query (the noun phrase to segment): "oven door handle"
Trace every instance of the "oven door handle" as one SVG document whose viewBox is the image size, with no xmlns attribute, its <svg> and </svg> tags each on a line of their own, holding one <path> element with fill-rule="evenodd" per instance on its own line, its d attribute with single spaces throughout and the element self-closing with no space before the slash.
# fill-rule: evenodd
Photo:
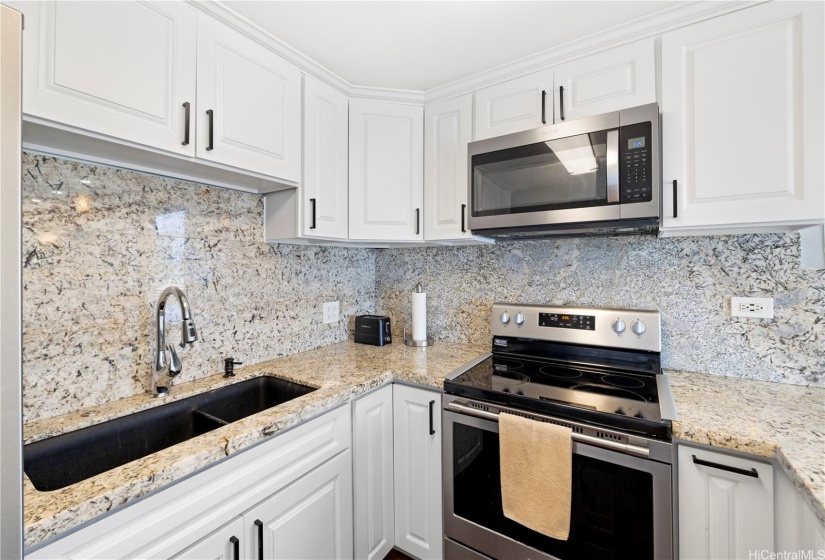
<svg viewBox="0 0 825 560">
<path fill-rule="evenodd" d="M 649 458 L 649 449 L 644 447 L 607 440 L 592 436 L 571 432 L 571 439 L 575 442 L 620 452 L 626 454 L 643 458 Z M 449 402 L 446 407 L 449 410 L 458 413 L 498 422 L 499 414 L 466 406 L 455 402 Z M 539 420 L 543 420 L 556 421 L 556 419 L 548 416 L 537 414 L 530 412 L 529 417 Z"/>
</svg>

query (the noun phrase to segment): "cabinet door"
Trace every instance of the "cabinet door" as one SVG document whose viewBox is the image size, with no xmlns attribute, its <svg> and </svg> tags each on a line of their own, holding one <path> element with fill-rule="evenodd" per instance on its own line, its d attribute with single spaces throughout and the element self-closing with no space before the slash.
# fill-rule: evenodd
<svg viewBox="0 0 825 560">
<path fill-rule="evenodd" d="M 353 405 L 353 464 L 355 557 L 359 559 L 382 560 L 394 546 L 394 515 L 393 476 L 393 386 L 389 385 L 355 401 Z"/>
<path fill-rule="evenodd" d="M 351 99 L 350 104 L 350 239 L 379 240 L 423 240 L 422 210 L 423 206 L 423 107 L 362 99 Z"/>
<path fill-rule="evenodd" d="M 567 63 L 554 69 L 554 114 L 556 123 L 656 102 L 655 50 L 654 39 L 650 38 L 602 52 Z"/>
<path fill-rule="evenodd" d="M 398 548 L 415 557 L 422 559 L 441 559 L 443 543 L 441 472 L 441 418 L 440 395 L 434 392 L 397 384 L 393 389 L 394 415 L 395 524 L 395 543 Z"/>
<path fill-rule="evenodd" d="M 23 110 L 26 114 L 102 134 L 185 155 L 195 155 L 194 122 L 190 124 L 189 144 L 185 143 L 185 102 L 193 116 L 196 109 L 196 12 L 184 3 L 123 1 L 119 2 L 65 2 L 43 1 L 14 3 L 25 14 Z"/>
<path fill-rule="evenodd" d="M 301 73 L 281 57 L 239 32 L 205 15 L 200 15 L 198 21 L 197 83 L 198 87 L 198 134 L 197 157 L 242 169 L 295 182 L 300 181 L 301 146 Z"/>
<path fill-rule="evenodd" d="M 240 540 L 244 535 L 244 525 L 243 518 L 239 517 L 230 523 L 208 535 L 180 554 L 173 557 L 174 560 L 201 560 L 205 559 L 224 560 L 241 560 L 241 544 Z"/>
<path fill-rule="evenodd" d="M 304 81 L 304 174 L 301 188 L 303 192 L 303 209 L 302 218 L 304 235 L 341 239 L 346 239 L 348 234 L 348 98 L 342 92 L 306 75 Z"/>
<path fill-rule="evenodd" d="M 468 158 L 467 145 L 472 139 L 472 93 L 463 96 L 427 105 L 425 109 L 425 129 L 424 186 L 425 192 L 424 231 L 426 240 L 446 240 L 471 238 L 471 234 L 466 226 L 468 207 Z"/>
<path fill-rule="evenodd" d="M 348 450 L 333 458 L 284 489 L 276 493 L 243 515 L 246 528 L 247 558 L 264 558 L 268 560 L 280 560 L 353 559 L 352 492 L 352 455 Z"/>
<path fill-rule="evenodd" d="M 773 469 L 771 465 L 711 451 L 679 445 L 678 455 L 679 527 L 679 557 L 686 559 L 749 559 L 749 551 L 772 551 L 774 542 L 773 489 Z"/>
<path fill-rule="evenodd" d="M 474 139 L 478 140 L 531 129 L 553 122 L 552 106 L 553 90 L 553 69 L 535 73 L 477 91 L 475 95 L 475 116 Z"/>
<path fill-rule="evenodd" d="M 825 180 L 821 166 L 823 147 L 823 4 L 818 2 L 772 2 L 706 21 L 664 34 L 662 38 L 662 102 L 664 207 L 663 229 L 702 226 L 722 226 L 808 223 L 825 218 Z"/>
</svg>

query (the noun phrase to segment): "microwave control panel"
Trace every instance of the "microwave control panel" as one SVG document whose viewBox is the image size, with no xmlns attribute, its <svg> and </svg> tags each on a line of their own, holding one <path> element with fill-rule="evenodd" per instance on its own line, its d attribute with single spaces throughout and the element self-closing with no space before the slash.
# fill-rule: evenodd
<svg viewBox="0 0 825 560">
<path fill-rule="evenodd" d="M 620 152 L 620 194 L 622 203 L 648 202 L 652 200 L 652 151 L 651 122 L 630 125 L 621 127 L 619 144 Z"/>
</svg>

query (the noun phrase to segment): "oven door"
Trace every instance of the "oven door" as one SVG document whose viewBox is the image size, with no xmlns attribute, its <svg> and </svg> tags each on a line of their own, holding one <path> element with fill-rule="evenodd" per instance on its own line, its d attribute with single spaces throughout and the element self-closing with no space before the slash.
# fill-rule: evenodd
<svg viewBox="0 0 825 560">
<path fill-rule="evenodd" d="M 567 541 L 551 539 L 503 516 L 500 479 L 498 422 L 448 410 L 445 405 L 456 398 L 445 394 L 443 442 L 443 472 L 445 537 L 492 558 L 512 560 L 560 559 L 565 560 L 598 559 L 673 559 L 671 465 L 573 441 L 573 479 L 570 535 Z"/>
<path fill-rule="evenodd" d="M 606 115 L 470 143 L 469 151 L 470 208 L 469 219 L 470 229 L 488 229 L 621 220 L 619 145 L 619 112 Z"/>
</svg>

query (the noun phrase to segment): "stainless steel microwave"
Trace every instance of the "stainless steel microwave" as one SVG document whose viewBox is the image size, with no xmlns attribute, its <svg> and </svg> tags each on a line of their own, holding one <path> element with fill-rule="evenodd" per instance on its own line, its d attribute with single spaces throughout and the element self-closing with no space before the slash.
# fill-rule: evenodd
<svg viewBox="0 0 825 560">
<path fill-rule="evenodd" d="M 658 105 L 654 103 L 629 109 L 469 143 L 469 228 L 478 235 L 500 239 L 528 239 L 559 236 L 607 235 L 658 232 L 661 214 L 661 169 L 660 124 Z"/>
</svg>

